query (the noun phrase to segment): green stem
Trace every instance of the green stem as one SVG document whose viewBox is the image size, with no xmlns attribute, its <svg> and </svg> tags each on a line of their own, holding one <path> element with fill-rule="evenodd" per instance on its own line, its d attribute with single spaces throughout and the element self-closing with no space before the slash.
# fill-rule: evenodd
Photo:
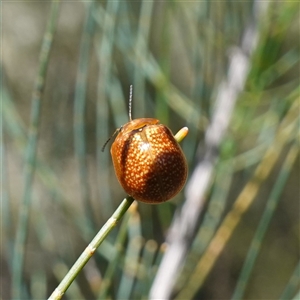
<svg viewBox="0 0 300 300">
<path fill-rule="evenodd" d="M 132 197 L 128 196 L 128 197 L 124 199 L 117 209 L 100 230 L 91 242 L 82 253 L 75 263 L 55 290 L 49 298 L 49 300 L 56 300 L 61 299 L 63 295 L 68 288 L 81 270 L 89 260 L 100 245 L 112 229 L 113 229 L 123 216 L 134 200 Z"/>
<path fill-rule="evenodd" d="M 78 162 L 81 192 L 85 213 L 86 222 L 89 222 L 89 227 L 94 229 L 94 220 L 90 200 L 90 193 L 88 181 L 88 169 L 86 159 L 85 127 L 85 118 L 86 96 L 88 67 L 90 59 L 90 54 L 91 40 L 94 33 L 94 19 L 92 15 L 95 8 L 95 2 L 89 2 L 87 8 L 87 13 L 83 32 L 81 40 L 79 60 L 79 66 L 78 66 L 76 83 L 74 105 L 74 139 L 75 155 Z"/>
<path fill-rule="evenodd" d="M 41 49 L 39 60 L 39 68 L 37 76 L 35 80 L 34 88 L 32 96 L 31 119 L 30 123 L 27 147 L 26 152 L 24 172 L 24 190 L 21 204 L 20 205 L 19 215 L 17 229 L 16 241 L 14 246 L 12 280 L 12 299 L 21 299 L 22 295 L 22 278 L 24 259 L 25 245 L 27 237 L 29 210 L 32 195 L 32 185 L 34 176 L 39 126 L 40 115 L 42 100 L 42 96 L 45 84 L 45 80 L 53 38 L 56 26 L 56 22 L 58 17 L 59 4 L 59 0 L 53 0 L 52 2 L 50 16 L 48 22 Z"/>
<path fill-rule="evenodd" d="M 97 93 L 96 114 L 96 128 L 97 154 L 97 174 L 101 174 L 101 178 L 98 179 L 99 185 L 98 183 L 97 195 L 101 195 L 101 209 L 104 219 L 112 213 L 113 207 L 111 199 L 111 191 L 107 188 L 109 185 L 109 172 L 105 171 L 109 168 L 109 162 L 107 154 L 103 155 L 102 149 L 103 143 L 103 137 L 108 137 L 109 135 L 108 125 L 110 116 L 109 117 L 108 92 L 112 87 L 113 62 L 114 44 L 114 37 L 120 1 L 107 1 L 106 9 L 104 10 L 104 14 L 102 18 L 103 22 L 101 42 L 97 43 L 99 70 Z M 100 5 L 96 8 L 100 10 Z"/>
</svg>

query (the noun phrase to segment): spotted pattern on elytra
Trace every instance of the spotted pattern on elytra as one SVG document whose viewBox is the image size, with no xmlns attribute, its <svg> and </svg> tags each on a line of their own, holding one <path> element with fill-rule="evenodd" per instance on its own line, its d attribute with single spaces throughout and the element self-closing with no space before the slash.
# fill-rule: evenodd
<svg viewBox="0 0 300 300">
<path fill-rule="evenodd" d="M 175 196 L 184 186 L 187 176 L 187 165 L 185 157 L 179 145 L 175 139 L 172 133 L 166 126 L 159 124 L 159 120 L 144 118 L 134 120 L 124 125 L 120 131 L 111 147 L 111 151 L 113 162 L 118 180 L 126 192 L 137 200 L 149 203 L 158 203 L 166 201 Z"/>
</svg>

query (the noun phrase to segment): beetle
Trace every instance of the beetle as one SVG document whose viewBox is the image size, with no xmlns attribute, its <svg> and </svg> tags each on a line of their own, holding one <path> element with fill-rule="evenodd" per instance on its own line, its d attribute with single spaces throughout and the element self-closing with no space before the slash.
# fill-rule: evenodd
<svg viewBox="0 0 300 300">
<path fill-rule="evenodd" d="M 119 128 L 116 132 L 117 135 L 112 145 L 110 150 L 115 171 L 118 181 L 126 192 L 135 199 L 142 202 L 153 204 L 158 204 L 166 201 L 172 198 L 180 192 L 186 182 L 187 176 L 187 162 L 184 154 L 179 144 L 170 130 L 167 126 L 160 124 L 159 120 L 152 118 L 141 118 L 132 120 L 131 113 L 132 86 L 130 86 L 129 115 L 130 121 Z"/>
</svg>

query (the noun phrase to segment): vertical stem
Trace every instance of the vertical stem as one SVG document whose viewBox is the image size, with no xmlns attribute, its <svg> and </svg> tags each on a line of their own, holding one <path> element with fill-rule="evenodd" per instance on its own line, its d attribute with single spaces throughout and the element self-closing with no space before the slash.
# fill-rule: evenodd
<svg viewBox="0 0 300 300">
<path fill-rule="evenodd" d="M 79 169 L 80 185 L 86 220 L 90 220 L 89 224 L 92 228 L 93 220 L 93 215 L 90 202 L 90 192 L 88 184 L 88 171 L 86 159 L 85 127 L 85 113 L 86 99 L 87 77 L 88 68 L 90 56 L 91 37 L 92 37 L 94 30 L 94 18 L 92 17 L 92 13 L 95 6 L 94 2 L 87 3 L 87 13 L 80 46 L 79 64 L 77 74 L 74 105 L 74 132 L 75 154 L 78 161 Z"/>
<path fill-rule="evenodd" d="M 102 153 L 103 138 L 109 136 L 107 123 L 109 124 L 108 118 L 109 114 L 108 101 L 107 95 L 109 90 L 111 89 L 112 83 L 111 76 L 112 78 L 113 60 L 112 62 L 114 34 L 119 8 L 119 1 L 107 1 L 106 8 L 103 17 L 103 33 L 101 43 L 98 47 L 98 51 L 99 71 L 100 69 L 97 91 L 97 114 L 96 129 L 97 151 L 97 175 L 102 177 L 99 178 L 98 195 L 101 196 L 102 216 L 106 218 L 113 210 L 110 192 L 108 188 L 109 184 L 108 159 L 107 155 Z"/>
<path fill-rule="evenodd" d="M 24 259 L 25 244 L 27 236 L 28 226 L 29 209 L 32 191 L 32 184 L 34 176 L 39 126 L 41 106 L 42 102 L 42 96 L 45 84 L 45 80 L 50 54 L 52 43 L 57 21 L 59 8 L 59 0 L 53 0 L 51 6 L 51 10 L 43 40 L 39 60 L 39 68 L 37 76 L 35 80 L 32 98 L 31 115 L 28 140 L 25 159 L 24 176 L 24 190 L 22 200 L 20 204 L 19 216 L 18 220 L 16 240 L 14 247 L 12 285 L 12 299 L 21 299 L 22 293 L 22 278 Z"/>
</svg>

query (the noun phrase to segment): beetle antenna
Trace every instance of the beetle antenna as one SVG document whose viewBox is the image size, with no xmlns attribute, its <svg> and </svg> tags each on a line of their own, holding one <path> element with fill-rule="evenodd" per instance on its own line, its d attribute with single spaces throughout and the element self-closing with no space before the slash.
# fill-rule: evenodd
<svg viewBox="0 0 300 300">
<path fill-rule="evenodd" d="M 112 136 L 110 137 L 109 138 L 104 144 L 101 149 L 101 152 L 104 152 L 106 146 L 110 140 L 111 140 Z"/>
<path fill-rule="evenodd" d="M 121 127 L 117 129 L 116 129 L 114 133 L 113 133 L 111 137 L 108 138 L 108 139 L 104 144 L 101 149 L 102 152 L 104 152 L 106 146 L 115 134 L 121 131 L 122 129 L 122 127 Z"/>
<path fill-rule="evenodd" d="M 134 86 L 130 85 L 130 89 L 129 102 L 129 118 L 131 122 L 132 120 L 132 99 L 133 87 Z"/>
</svg>

